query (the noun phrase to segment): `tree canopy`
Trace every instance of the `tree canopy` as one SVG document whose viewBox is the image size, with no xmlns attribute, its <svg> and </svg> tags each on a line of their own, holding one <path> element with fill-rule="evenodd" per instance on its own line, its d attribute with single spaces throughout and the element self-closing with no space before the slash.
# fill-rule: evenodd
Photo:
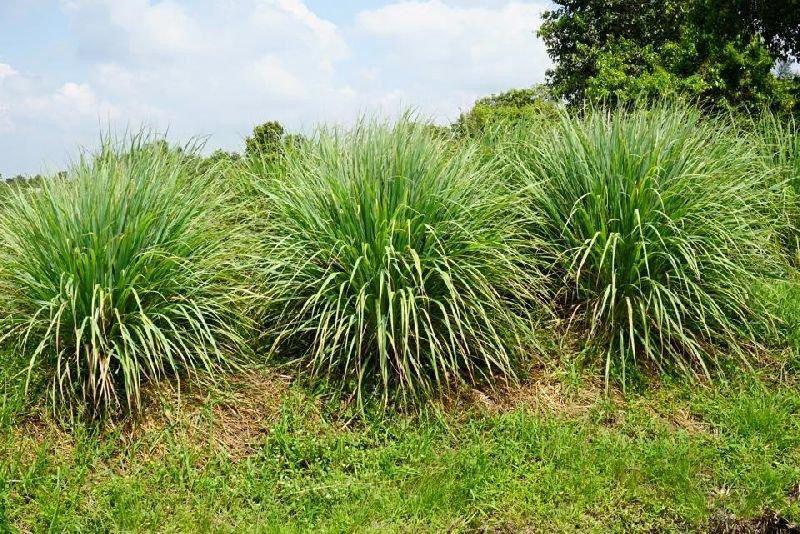
<svg viewBox="0 0 800 534">
<path fill-rule="evenodd" d="M 248 156 L 276 154 L 280 153 L 282 150 L 286 130 L 280 122 L 274 121 L 269 121 L 254 127 L 252 135 L 245 140 L 245 151 Z"/>
<path fill-rule="evenodd" d="M 556 66 L 548 72 L 548 80 L 555 94 L 571 103 L 593 100 L 617 101 L 677 94 L 688 95 L 715 106 L 768 106 L 774 109 L 786 111 L 798 108 L 797 91 L 798 79 L 794 76 L 775 76 L 775 62 L 796 60 L 800 51 L 800 0 L 769 1 L 761 0 L 558 0 L 556 9 L 545 12 L 539 32 Z"/>
<path fill-rule="evenodd" d="M 501 122 L 514 122 L 536 116 L 554 116 L 557 112 L 556 102 L 549 88 L 543 85 L 537 85 L 529 88 L 519 89 L 513 89 L 479 99 L 469 111 L 461 114 L 456 122 L 452 124 L 453 131 L 458 135 L 467 135 L 478 134 L 484 131 L 487 126 Z"/>
</svg>

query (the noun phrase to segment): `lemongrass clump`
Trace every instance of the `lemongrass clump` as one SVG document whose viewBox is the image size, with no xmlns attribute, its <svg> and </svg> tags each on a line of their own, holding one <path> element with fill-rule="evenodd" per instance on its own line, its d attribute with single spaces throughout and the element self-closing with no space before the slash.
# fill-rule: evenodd
<svg viewBox="0 0 800 534">
<path fill-rule="evenodd" d="M 775 201 L 772 205 L 772 220 L 782 247 L 788 258 L 796 264 L 800 259 L 800 127 L 792 116 L 779 115 L 764 109 L 754 120 L 751 128 L 740 134 L 748 137 L 751 143 L 758 148 L 763 159 L 765 179 L 763 184 Z"/>
<path fill-rule="evenodd" d="M 583 324 L 588 344 L 604 353 L 607 379 L 613 366 L 624 376 L 626 363 L 636 361 L 660 368 L 676 367 L 692 372 L 707 372 L 720 351 L 745 356 L 744 346 L 756 343 L 753 325 L 769 320 L 754 293 L 763 280 L 778 271 L 780 263 L 769 218 L 771 195 L 764 189 L 755 150 L 721 123 L 701 116 L 698 111 L 679 105 L 657 105 L 650 109 L 590 111 L 583 117 L 564 115 L 552 129 L 524 129 L 507 151 L 519 180 L 527 185 L 530 208 L 543 220 L 537 231 L 556 251 L 553 273 L 564 315 L 573 324 Z"/>
<path fill-rule="evenodd" d="M 236 228 L 225 226 L 225 194 L 216 188 L 212 176 L 198 171 L 200 162 L 191 149 L 179 150 L 147 135 L 133 135 L 122 144 L 106 139 L 97 154 L 84 156 L 62 176 L 40 181 L 39 187 L 14 190 L 0 212 L 0 326 L 4 340 L 24 356 L 30 377 L 48 377 L 56 405 L 83 405 L 93 412 L 139 406 L 142 382 L 189 370 L 215 370 L 228 359 L 227 351 L 240 345 L 239 331 L 246 321 L 239 312 L 237 287 Z"/>
<path fill-rule="evenodd" d="M 525 226 L 514 196 L 504 189 L 496 168 L 480 162 L 473 148 L 461 149 L 446 138 L 431 134 L 432 129 L 405 119 L 394 126 L 363 121 L 350 132 L 324 131 L 286 161 L 286 171 L 279 181 L 258 178 L 269 206 L 266 255 L 263 262 L 271 293 L 268 325 L 278 325 L 273 347 L 304 361 L 315 376 L 323 375 L 350 389 L 361 402 L 364 391 L 378 391 L 383 400 L 411 400 L 464 380 L 513 378 L 516 361 L 531 345 L 531 318 L 540 312 L 542 277 L 524 253 L 535 242 L 523 233 Z"/>
</svg>

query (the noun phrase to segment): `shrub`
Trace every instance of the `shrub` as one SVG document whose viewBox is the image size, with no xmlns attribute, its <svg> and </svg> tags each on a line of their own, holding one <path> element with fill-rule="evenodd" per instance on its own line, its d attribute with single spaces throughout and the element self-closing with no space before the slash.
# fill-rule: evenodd
<svg viewBox="0 0 800 534">
<path fill-rule="evenodd" d="M 525 267 L 523 248 L 532 242 L 521 234 L 520 213 L 512 196 L 501 188 L 496 169 L 479 163 L 472 148 L 460 150 L 428 128 L 405 119 L 393 127 L 363 122 L 350 132 L 323 132 L 287 162 L 287 170 L 280 183 L 259 179 L 270 206 L 269 227 L 264 236 L 269 244 L 264 264 L 272 289 L 271 321 L 279 326 L 273 347 L 296 352 L 316 376 L 323 375 L 351 388 L 360 404 L 365 388 L 374 387 L 382 392 L 383 402 L 411 400 L 460 381 L 488 377 L 513 377 L 515 358 L 530 340 L 530 320 L 526 305 L 539 301 L 542 284 L 536 270 Z"/>
<path fill-rule="evenodd" d="M 263 153 L 278 153 L 282 145 L 285 134 L 285 130 L 281 123 L 274 121 L 269 121 L 254 127 L 252 136 L 246 138 L 246 154 L 250 156 Z"/>
<path fill-rule="evenodd" d="M 223 225 L 223 194 L 212 189 L 211 177 L 194 171 L 200 161 L 147 136 L 137 134 L 123 145 L 106 139 L 97 155 L 82 158 L 62 177 L 42 181 L 39 190 L 15 190 L 0 214 L 0 326 L 3 336 L 27 356 L 29 377 L 39 374 L 51 378 L 53 401 L 75 407 L 78 399 L 94 412 L 120 407 L 135 408 L 140 402 L 141 382 L 184 370 L 214 369 L 227 360 L 225 348 L 239 346 L 238 330 L 245 321 L 238 311 L 234 279 L 236 230 Z"/>
<path fill-rule="evenodd" d="M 626 362 L 643 358 L 660 369 L 673 365 L 687 371 L 708 373 L 708 362 L 717 360 L 712 344 L 744 356 L 743 343 L 755 341 L 751 324 L 769 320 L 752 293 L 761 280 L 778 271 L 780 262 L 768 218 L 771 195 L 763 188 L 754 150 L 712 119 L 701 119 L 700 112 L 679 105 L 659 106 L 646 110 L 590 112 L 583 118 L 564 115 L 554 130 L 524 130 L 510 152 L 514 166 L 527 185 L 531 207 L 544 220 L 538 231 L 555 249 L 554 278 L 560 282 L 556 291 L 566 307 L 564 314 L 586 326 L 589 343 L 605 352 L 607 381 L 613 364 L 624 379 Z"/>
<path fill-rule="evenodd" d="M 489 133 L 499 125 L 510 125 L 539 120 L 545 122 L 557 119 L 558 115 L 558 104 L 546 86 L 538 85 L 525 89 L 513 89 L 506 92 L 479 99 L 469 111 L 460 115 L 458 119 L 451 127 L 455 135 L 481 137 Z"/>
</svg>

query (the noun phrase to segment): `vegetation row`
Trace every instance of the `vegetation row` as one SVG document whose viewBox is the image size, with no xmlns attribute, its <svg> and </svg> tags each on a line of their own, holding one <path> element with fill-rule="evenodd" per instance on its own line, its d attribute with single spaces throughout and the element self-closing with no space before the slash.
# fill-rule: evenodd
<svg viewBox="0 0 800 534">
<path fill-rule="evenodd" d="M 57 177 L 4 187 L 0 216 L 0 337 L 12 355 L 4 364 L 26 374 L 29 393 L 50 398 L 55 408 L 97 414 L 140 408 L 144 383 L 163 379 L 216 380 L 253 361 L 271 360 L 292 366 L 299 375 L 344 393 L 352 402 L 405 405 L 467 383 L 493 388 L 517 379 L 535 361 L 552 357 L 554 345 L 570 343 L 604 372 L 606 383 L 624 384 L 639 373 L 677 373 L 689 380 L 758 364 L 771 347 L 789 347 L 794 333 L 777 295 L 796 279 L 800 172 L 800 133 L 794 124 L 766 113 L 755 118 L 712 117 L 679 102 L 652 106 L 569 112 L 553 107 L 457 134 L 405 117 L 393 123 L 365 119 L 349 129 L 322 129 L 309 138 L 281 138 L 279 150 L 248 146 L 248 157 L 202 159 L 194 146 L 176 147 L 148 134 L 110 140 Z"/>
</svg>

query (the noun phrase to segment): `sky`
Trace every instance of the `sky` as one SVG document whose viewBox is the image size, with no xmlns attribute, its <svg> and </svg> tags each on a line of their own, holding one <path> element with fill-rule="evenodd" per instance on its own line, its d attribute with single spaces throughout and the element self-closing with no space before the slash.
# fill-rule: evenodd
<svg viewBox="0 0 800 534">
<path fill-rule="evenodd" d="M 242 150 L 243 141 L 255 124 L 278 119 L 291 131 L 310 132 L 319 123 L 349 124 L 363 114 L 392 117 L 408 109 L 437 122 L 450 122 L 482 95 L 541 82 L 550 63 L 542 42 L 535 34 L 549 0 L 79 0 L 0 0 L 0 175 L 59 171 L 83 151 L 97 146 L 102 132 L 146 128 L 166 133 L 175 141 L 206 138 L 206 149 Z"/>
</svg>

